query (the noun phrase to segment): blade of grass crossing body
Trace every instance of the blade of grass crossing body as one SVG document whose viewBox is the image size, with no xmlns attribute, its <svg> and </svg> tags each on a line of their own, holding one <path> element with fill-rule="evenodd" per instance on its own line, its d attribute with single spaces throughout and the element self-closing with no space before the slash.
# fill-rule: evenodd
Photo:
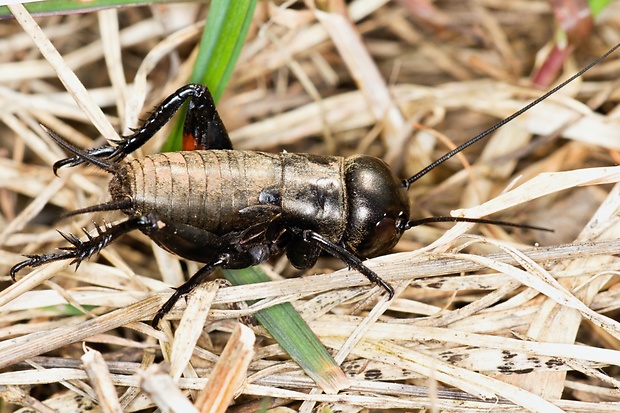
<svg viewBox="0 0 620 413">
<path fill-rule="evenodd" d="M 288 354 L 317 384 L 326 393 L 334 394 L 348 386 L 346 377 L 341 369 L 316 336 L 290 303 L 282 303 L 256 312 L 254 316 Z M 270 281 L 269 277 L 264 273 L 260 267 L 252 267 L 242 270 L 222 270 L 225 278 L 235 285 L 243 285 L 266 282 Z"/>
<path fill-rule="evenodd" d="M 199 83 L 208 87 L 216 103 L 223 93 L 231 76 L 248 31 L 253 15 L 257 0 L 213 0 L 210 6 L 197 57 L 190 80 L 191 83 Z M 183 122 L 187 108 L 183 108 L 176 120 L 172 133 L 162 148 L 162 152 L 177 151 L 181 149 Z"/>
<path fill-rule="evenodd" d="M 212 2 L 203 34 L 199 51 L 190 82 L 204 84 L 209 88 L 216 103 L 222 95 L 229 80 L 246 37 L 256 4 L 256 0 L 217 0 Z M 256 312 L 255 317 L 279 344 L 326 393 L 336 393 L 347 386 L 346 376 L 330 354 L 289 302 Z M 271 281 L 258 266 L 241 270 L 223 270 L 224 276 L 234 285 L 242 285 Z M 185 112 L 178 118 L 170 138 L 162 150 L 173 151 L 181 149 L 183 121 Z"/>
</svg>

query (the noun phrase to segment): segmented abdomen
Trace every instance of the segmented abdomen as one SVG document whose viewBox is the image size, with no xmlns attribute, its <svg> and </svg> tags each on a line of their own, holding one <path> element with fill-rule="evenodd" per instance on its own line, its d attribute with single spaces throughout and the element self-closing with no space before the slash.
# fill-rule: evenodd
<svg viewBox="0 0 620 413">
<path fill-rule="evenodd" d="M 258 197 L 263 188 L 273 185 L 279 185 L 281 178 L 281 162 L 279 154 L 244 151 L 218 150 L 199 150 L 195 151 L 163 153 L 132 160 L 126 164 L 123 180 L 129 187 L 134 206 L 133 214 L 140 215 L 150 211 L 173 221 L 199 227 L 217 234 L 221 234 L 246 228 L 237 228 L 239 211 L 246 207 L 259 204 Z"/>
</svg>

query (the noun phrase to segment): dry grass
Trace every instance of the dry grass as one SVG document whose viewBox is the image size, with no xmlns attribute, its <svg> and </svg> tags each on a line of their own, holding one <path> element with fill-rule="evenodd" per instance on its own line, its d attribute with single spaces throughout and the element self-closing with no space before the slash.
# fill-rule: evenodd
<svg viewBox="0 0 620 413">
<path fill-rule="evenodd" d="M 207 284 L 186 303 L 207 323 L 193 341 L 167 326 L 160 332 L 139 321 L 150 319 L 166 297 L 168 286 L 183 283 L 183 265 L 138 233 L 103 250 L 101 259 L 83 263 L 77 272 L 62 262 L 41 267 L 12 284 L 3 276 L 6 287 L 0 294 L 0 393 L 7 403 L 1 411 L 13 411 L 14 404 L 61 411 L 99 401 L 103 411 L 152 411 L 153 399 L 160 408 L 185 405 L 187 396 L 203 401 L 202 390 L 239 319 L 257 308 L 232 310 L 225 305 L 248 300 L 291 300 L 326 346 L 341 358 L 351 387 L 336 395 L 322 394 L 258 328 L 254 355 L 232 411 L 255 411 L 264 407 L 286 406 L 295 410 L 434 409 L 438 411 L 617 411 L 620 400 L 618 298 L 618 194 L 620 135 L 616 74 L 620 58 L 616 54 L 560 93 L 465 152 L 469 166 L 454 158 L 411 187 L 414 218 L 443 215 L 482 216 L 555 228 L 554 234 L 465 224 L 415 228 L 406 234 L 394 253 L 368 261 L 368 265 L 397 288 L 398 298 L 388 303 L 362 276 L 327 258 L 303 277 L 280 279 L 298 274 L 282 259 L 267 268 L 279 281 L 250 288 Z M 219 108 L 236 148 L 346 155 L 362 152 L 384 157 L 405 178 L 446 152 L 445 138 L 458 145 L 541 94 L 525 80 L 539 52 L 552 35 L 553 20 L 547 2 L 481 1 L 465 7 L 460 1 L 436 4 L 450 24 L 432 26 L 395 3 L 359 1 L 350 4 L 351 27 L 340 15 L 286 9 L 260 2 L 247 46 Z M 4 275 L 23 253 L 42 253 L 63 245 L 55 230 L 78 232 L 94 220 L 90 216 L 54 223 L 60 208 L 71 210 L 103 201 L 107 196 L 106 177 L 88 168 L 64 169 L 56 179 L 50 165 L 64 156 L 37 125 L 43 123 L 80 146 L 96 146 L 89 137 L 115 135 L 105 119 L 96 120 L 76 106 L 20 25 L 6 20 L 0 24 L 0 100 L 0 267 Z M 144 8 L 38 20 L 66 62 L 89 91 L 94 108 L 102 107 L 117 130 L 125 131 L 187 78 L 189 55 L 202 29 L 191 20 L 178 22 L 182 32 L 167 31 L 160 22 L 178 21 L 159 9 L 156 19 Z M 620 8 L 615 3 L 598 18 L 593 31 L 566 65 L 569 75 L 620 40 Z M 170 373 L 152 370 L 162 356 L 170 362 Z M 183 299 L 169 317 L 179 320 L 186 304 Z M 107 363 L 102 362 L 83 345 L 100 351 Z M 161 139 L 143 150 L 153 152 Z M 186 263 L 190 274 L 199 267 Z"/>
</svg>

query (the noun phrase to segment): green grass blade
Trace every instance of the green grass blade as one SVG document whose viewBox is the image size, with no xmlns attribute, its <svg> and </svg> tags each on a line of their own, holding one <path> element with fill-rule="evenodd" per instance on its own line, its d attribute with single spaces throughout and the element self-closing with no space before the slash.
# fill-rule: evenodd
<svg viewBox="0 0 620 413">
<path fill-rule="evenodd" d="M 598 16 L 598 14 L 613 0 L 589 0 L 589 4 L 592 11 L 592 15 L 594 16 Z"/>
<path fill-rule="evenodd" d="M 223 93 L 231 76 L 248 31 L 257 1 L 253 0 L 244 0 L 228 1 L 220 0 L 212 2 L 206 25 L 211 30 L 204 30 L 201 41 L 201 45 L 191 78 L 191 82 L 204 84 L 210 88 L 213 98 L 217 102 Z"/>
<path fill-rule="evenodd" d="M 184 0 L 99 0 L 87 1 L 65 0 L 47 0 L 28 3 L 24 3 L 24 7 L 34 16 L 60 15 L 80 13 L 92 12 L 113 7 L 132 6 L 159 3 L 179 3 Z M 0 6 L 0 19 L 13 18 L 7 6 Z"/>
<path fill-rule="evenodd" d="M 347 387 L 347 379 L 343 372 L 323 345 L 290 303 L 284 303 L 256 312 L 255 317 L 295 362 L 327 393 L 335 393 Z M 234 285 L 244 285 L 271 281 L 259 266 L 241 270 L 222 270 L 226 278 Z"/>
<path fill-rule="evenodd" d="M 199 51 L 190 82 L 204 84 L 209 88 L 216 102 L 221 97 L 229 80 L 246 37 L 257 0 L 241 0 L 235 1 L 217 0 L 212 2 L 202 39 Z M 282 347 L 323 390 L 330 393 L 335 393 L 347 386 L 346 376 L 302 318 L 289 303 L 283 303 L 255 313 L 256 318 Z M 258 266 L 241 270 L 223 270 L 226 278 L 235 285 L 269 282 L 269 279 Z M 162 151 L 175 151 L 181 149 L 183 121 L 185 112 L 178 118 L 170 138 Z"/>
</svg>

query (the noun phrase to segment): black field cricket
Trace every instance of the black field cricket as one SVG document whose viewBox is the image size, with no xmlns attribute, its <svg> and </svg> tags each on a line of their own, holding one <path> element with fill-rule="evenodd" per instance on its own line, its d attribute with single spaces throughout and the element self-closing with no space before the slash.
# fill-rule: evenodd
<svg viewBox="0 0 620 413">
<path fill-rule="evenodd" d="M 597 61 L 519 111 L 445 155 L 408 179 L 400 180 L 382 160 L 366 155 L 343 157 L 282 152 L 276 153 L 234 150 L 208 89 L 201 85 L 192 84 L 182 87 L 164 101 L 137 131 L 117 142 L 87 151 L 76 148 L 52 131 L 47 132 L 57 143 L 72 153 L 72 157 L 55 162 L 54 170 L 85 164 L 97 167 L 112 175 L 109 190 L 111 201 L 74 211 L 70 215 L 99 211 L 121 210 L 129 218 L 117 224 L 97 226 L 97 235 L 81 240 L 73 234 L 62 234 L 71 245 L 56 253 L 29 256 L 10 270 L 12 279 L 24 267 L 36 267 L 55 260 L 71 259 L 78 265 L 124 234 L 138 229 L 165 249 L 179 256 L 206 264 L 174 293 L 155 316 L 154 325 L 171 309 L 179 298 L 190 292 L 217 268 L 239 269 L 260 264 L 277 254 L 285 253 L 293 266 L 300 269 L 313 267 L 322 252 L 330 254 L 383 288 L 391 298 L 395 292 L 391 286 L 363 263 L 363 259 L 388 253 L 409 228 L 431 222 L 476 222 L 541 229 L 521 224 L 472 218 L 440 217 L 409 221 L 411 207 L 406 192 L 410 185 L 440 164 L 539 103 L 576 78 L 620 46 L 616 45 Z M 188 99 L 189 109 L 185 119 L 183 151 L 155 154 L 125 162 L 124 158 L 146 143 Z"/>
</svg>

